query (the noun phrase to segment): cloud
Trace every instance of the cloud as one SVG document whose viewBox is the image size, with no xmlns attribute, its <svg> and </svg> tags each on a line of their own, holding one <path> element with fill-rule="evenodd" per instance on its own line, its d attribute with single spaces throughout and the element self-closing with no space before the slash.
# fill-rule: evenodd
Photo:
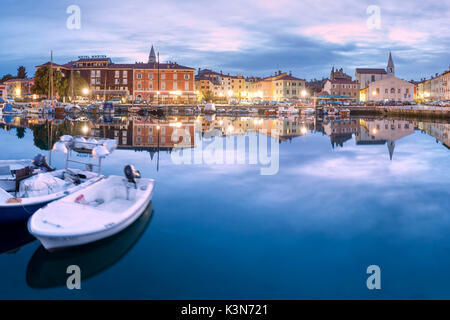
<svg viewBox="0 0 450 320">
<path fill-rule="evenodd" d="M 402 3 L 381 0 L 377 2 L 381 9 L 382 30 L 369 30 L 366 25 L 368 1 L 355 2 L 348 0 L 334 1 L 328 0 L 304 1 L 282 0 L 277 1 L 245 0 L 192 1 L 170 0 L 164 2 L 151 0 L 132 0 L 125 2 L 116 0 L 78 1 L 82 15 L 80 30 L 69 30 L 65 27 L 67 18 L 66 9 L 73 2 L 66 0 L 56 2 L 47 0 L 28 2 L 5 0 L 0 25 L 2 32 L 2 47 L 0 51 L 0 72 L 15 72 L 18 64 L 24 64 L 30 68 L 48 59 L 50 50 L 54 50 L 57 62 L 64 62 L 80 55 L 105 54 L 120 62 L 132 62 L 146 59 L 151 43 L 156 44 L 163 60 L 170 60 L 194 67 L 209 67 L 229 72 L 238 71 L 245 74 L 264 75 L 277 69 L 290 70 L 300 77 L 307 78 L 327 76 L 331 65 L 343 66 L 350 75 L 356 66 L 371 66 L 378 67 L 386 64 L 389 49 L 393 51 L 398 75 L 405 78 L 420 77 L 448 69 L 450 37 L 448 33 L 450 5 L 447 1 L 427 1 L 426 10 L 417 10 L 423 6 L 422 1 L 414 0 Z"/>
</svg>

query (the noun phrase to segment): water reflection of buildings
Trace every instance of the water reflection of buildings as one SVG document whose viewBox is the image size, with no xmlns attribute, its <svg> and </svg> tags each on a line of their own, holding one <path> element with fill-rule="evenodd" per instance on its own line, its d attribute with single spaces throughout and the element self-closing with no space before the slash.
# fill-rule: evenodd
<svg viewBox="0 0 450 320">
<path fill-rule="evenodd" d="M 93 124 L 90 130 L 90 136 L 97 138 L 104 138 L 115 139 L 118 143 L 118 149 L 132 149 L 136 151 L 148 151 L 153 159 L 154 152 L 165 151 L 171 152 L 173 148 L 177 147 L 190 148 L 194 147 L 195 140 L 194 137 L 194 120 L 189 118 L 157 119 L 152 119 L 140 117 L 129 117 L 125 121 L 121 120 L 116 122 Z"/>
<path fill-rule="evenodd" d="M 343 119 L 325 120 L 322 124 L 323 132 L 330 137 L 331 144 L 333 148 L 338 146 L 342 147 L 345 142 L 352 139 L 353 135 L 358 133 L 360 128 L 359 119 L 354 119 L 347 118 Z"/>
<path fill-rule="evenodd" d="M 216 130 L 214 135 L 225 136 L 242 136 L 251 132 L 255 132 L 272 137 L 281 143 L 291 141 L 296 137 L 304 136 L 311 132 L 321 132 L 329 137 L 332 147 L 343 147 L 345 143 L 355 137 L 356 145 L 387 145 L 391 160 L 393 155 L 396 141 L 414 133 L 415 125 L 412 121 L 400 120 L 348 118 L 326 118 L 322 119 L 306 118 L 302 116 L 287 118 L 227 117 L 187 116 L 177 117 L 173 116 L 162 119 L 132 116 L 128 117 L 117 117 L 110 119 L 84 120 L 76 122 L 65 120 L 61 123 L 50 120 L 38 118 L 25 118 L 13 117 L 7 122 L 0 118 L 0 122 L 12 127 L 25 127 L 32 128 L 36 137 L 45 138 L 46 134 L 52 131 L 42 124 L 53 124 L 53 135 L 64 134 L 87 134 L 96 138 L 108 138 L 118 140 L 118 149 L 127 149 L 150 152 L 151 159 L 157 151 L 171 152 L 175 148 L 194 148 L 196 130 L 204 134 L 212 130 Z M 450 124 L 419 122 L 418 128 L 439 140 L 446 146 L 450 147 Z"/>
<path fill-rule="evenodd" d="M 450 124 L 445 123 L 435 123 L 423 122 L 419 122 L 418 127 L 421 130 L 434 137 L 439 141 L 441 141 L 443 145 L 450 149 Z"/>
<path fill-rule="evenodd" d="M 386 119 L 376 120 L 367 120 L 359 119 L 360 129 L 356 136 L 356 141 L 357 145 L 382 145 L 387 144 L 387 145 L 391 161 L 392 159 L 395 147 L 395 141 L 405 137 L 414 133 L 414 124 L 412 121 L 400 120 L 390 120 Z"/>
<path fill-rule="evenodd" d="M 251 131 L 256 132 L 277 138 L 281 141 L 287 141 L 293 138 L 306 135 L 308 131 L 314 129 L 314 122 L 301 117 L 282 119 L 266 119 L 250 117 L 224 117 L 215 119 L 212 121 L 202 121 L 202 132 L 206 132 L 214 129 L 219 131 L 223 135 L 243 135 Z"/>
</svg>

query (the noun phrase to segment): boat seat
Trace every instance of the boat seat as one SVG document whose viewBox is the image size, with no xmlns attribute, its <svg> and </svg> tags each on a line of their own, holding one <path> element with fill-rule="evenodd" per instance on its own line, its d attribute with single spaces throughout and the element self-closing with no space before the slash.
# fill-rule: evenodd
<svg viewBox="0 0 450 320">
<path fill-rule="evenodd" d="M 17 193 L 19 191 L 20 187 L 20 182 L 34 175 L 33 172 L 33 168 L 31 167 L 24 167 L 26 168 L 19 169 L 15 171 L 15 176 L 16 174 L 15 181 L 16 182 L 15 189 L 15 193 Z"/>
</svg>

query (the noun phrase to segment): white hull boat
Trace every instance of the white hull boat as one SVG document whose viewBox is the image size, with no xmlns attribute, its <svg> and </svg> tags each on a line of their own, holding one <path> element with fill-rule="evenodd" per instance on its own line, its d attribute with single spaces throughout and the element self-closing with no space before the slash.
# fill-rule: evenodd
<svg viewBox="0 0 450 320">
<path fill-rule="evenodd" d="M 0 222 L 6 222 L 8 223 L 22 221 L 26 221 L 35 211 L 48 203 L 64 197 L 103 179 L 103 176 L 92 172 L 75 169 L 65 169 L 55 171 L 37 174 L 20 181 L 20 189 L 15 192 L 8 192 L 0 187 Z"/>
<path fill-rule="evenodd" d="M 15 182 L 16 180 L 15 175 L 15 171 L 27 167 L 33 166 L 33 160 L 29 159 L 22 160 L 0 160 L 0 188 L 6 191 L 11 191 L 15 189 Z"/>
<path fill-rule="evenodd" d="M 134 183 L 120 176 L 111 176 L 99 182 L 52 203 L 37 211 L 30 219 L 28 223 L 29 232 L 37 238 L 47 250 L 70 247 L 91 243 L 111 236 L 121 231 L 131 224 L 141 216 L 151 201 L 154 187 L 154 179 L 141 179 Z"/>
</svg>

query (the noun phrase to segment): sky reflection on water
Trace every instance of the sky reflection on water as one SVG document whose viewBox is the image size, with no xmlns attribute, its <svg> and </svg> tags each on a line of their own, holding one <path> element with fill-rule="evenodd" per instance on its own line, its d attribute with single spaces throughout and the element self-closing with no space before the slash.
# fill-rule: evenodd
<svg viewBox="0 0 450 320">
<path fill-rule="evenodd" d="M 27 267 L 39 245 L 36 241 L 26 245 L 13 254 L 0 254 L 0 298 L 68 298 L 222 299 L 255 299 L 400 298 L 449 298 L 450 236 L 450 152 L 443 143 L 448 143 L 449 124 L 431 124 L 427 122 L 408 122 L 411 126 L 395 142 L 391 160 L 387 141 L 382 144 L 371 137 L 372 126 L 383 128 L 384 122 L 356 119 L 355 124 L 316 123 L 314 132 L 312 122 L 300 121 L 297 126 L 309 128 L 307 134 L 292 134 L 293 124 L 286 121 L 270 124 L 281 130 L 279 170 L 276 175 L 261 176 L 258 165 L 174 165 L 169 152 L 160 152 L 157 172 L 157 155 L 146 151 L 119 149 L 104 161 L 103 173 L 121 175 L 124 164 L 131 162 L 146 176 L 156 179 L 152 219 L 137 242 L 123 257 L 100 273 L 83 281 L 81 291 L 70 291 L 62 287 L 50 289 L 31 289 L 26 280 Z M 23 139 L 17 139 L 15 128 L 8 131 L 0 130 L 0 144 L 3 150 L 0 159 L 29 158 L 42 151 L 34 146 L 33 132 L 27 128 Z M 382 274 L 382 290 L 377 293 L 366 289 L 366 268 L 372 264 L 380 265 Z M 52 154 L 53 164 L 60 167 L 64 164 L 64 155 Z M 442 142 L 436 142 L 436 128 L 440 128 Z M 335 129 L 348 128 L 343 135 Z M 386 120 L 388 124 L 397 126 L 398 122 Z M 132 232 L 123 239 L 133 239 Z"/>
</svg>

